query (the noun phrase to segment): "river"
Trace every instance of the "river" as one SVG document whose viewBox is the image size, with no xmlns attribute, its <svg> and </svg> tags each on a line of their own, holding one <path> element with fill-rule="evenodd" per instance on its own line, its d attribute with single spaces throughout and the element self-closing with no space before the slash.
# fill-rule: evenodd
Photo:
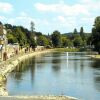
<svg viewBox="0 0 100 100">
<path fill-rule="evenodd" d="M 18 95 L 30 96 L 37 95 L 59 95 L 72 96 L 78 98 L 82 100 L 100 100 L 100 61 L 91 59 L 92 58 L 88 57 L 86 53 L 68 53 L 67 55 L 67 52 L 51 52 L 53 53 L 49 53 L 36 56 L 30 59 L 26 60 L 18 65 L 14 71 L 10 73 L 8 77 L 7 78 L 7 82 L 6 87 L 9 94 L 9 95 L 13 96 Z"/>
</svg>

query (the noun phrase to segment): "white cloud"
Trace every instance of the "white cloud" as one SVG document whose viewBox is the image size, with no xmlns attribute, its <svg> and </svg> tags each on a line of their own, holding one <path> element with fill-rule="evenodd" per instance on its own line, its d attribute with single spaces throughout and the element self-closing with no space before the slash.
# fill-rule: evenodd
<svg viewBox="0 0 100 100">
<path fill-rule="evenodd" d="M 69 29 L 72 30 L 70 29 L 74 30 L 72 29 L 77 28 L 79 29 L 79 27 L 84 26 L 86 29 L 87 27 L 87 30 L 91 29 L 92 26 L 94 22 L 95 17 L 98 16 L 99 16 L 100 12 L 100 0 L 79 0 L 79 1 L 77 0 L 77 3 L 69 4 L 63 1 L 66 1 L 64 0 L 60 0 L 60 2 L 52 4 L 40 3 L 39 2 L 34 5 L 34 6 L 36 9 L 37 10 L 40 12 L 45 12 L 45 13 L 41 13 L 45 16 L 46 12 L 47 14 L 51 15 L 50 14 L 54 17 L 52 17 L 48 20 L 53 20 L 51 21 L 50 21 L 52 25 L 52 27 L 54 27 L 60 29 L 62 28 L 63 29 L 65 28 L 69 30 Z"/>
<path fill-rule="evenodd" d="M 0 2 L 0 12 L 7 13 L 11 12 L 13 10 L 13 6 L 9 3 Z"/>
<path fill-rule="evenodd" d="M 80 4 L 76 4 L 71 6 L 67 4 L 62 3 L 54 4 L 46 4 L 40 3 L 36 3 L 35 6 L 36 9 L 40 11 L 49 12 L 60 13 L 66 15 L 75 15 L 73 16 L 81 14 L 85 15 L 89 14 L 89 13 L 85 6 Z"/>
<path fill-rule="evenodd" d="M 53 4 L 47 4 L 41 3 L 37 3 L 34 5 L 37 10 L 42 12 L 46 12 L 50 14 L 51 13 L 57 14 L 65 16 L 71 16 L 69 17 L 75 16 L 73 17 L 82 16 L 88 17 L 89 16 L 95 16 L 93 15 L 97 16 L 98 16 L 98 15 L 100 12 L 100 0 L 80 0 L 79 2 L 72 5 L 70 5 L 66 3 L 63 2 L 65 1 Z"/>
<path fill-rule="evenodd" d="M 35 27 L 36 31 L 40 31 L 39 28 L 40 30 L 42 26 L 48 26 L 49 24 L 49 23 L 46 19 L 42 19 L 42 20 L 38 18 L 34 18 L 30 16 L 28 16 L 30 15 L 24 12 L 21 12 L 19 15 L 14 18 L 9 18 L 7 19 L 7 23 L 14 25 L 20 25 L 25 27 L 29 29 L 30 29 L 30 23 L 32 20 L 35 24 Z"/>
<path fill-rule="evenodd" d="M 14 18 L 8 18 L 7 22 L 13 25 L 21 25 L 27 28 L 29 28 L 30 23 L 31 21 L 35 21 L 35 19 L 31 17 L 27 14 L 23 12 L 22 11 L 19 15 Z"/>
</svg>

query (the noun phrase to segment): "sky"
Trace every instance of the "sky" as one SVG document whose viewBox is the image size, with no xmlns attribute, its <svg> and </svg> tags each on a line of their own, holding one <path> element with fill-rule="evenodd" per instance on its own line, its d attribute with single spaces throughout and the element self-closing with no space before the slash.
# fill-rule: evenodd
<svg viewBox="0 0 100 100">
<path fill-rule="evenodd" d="M 0 0 L 0 20 L 3 24 L 8 23 L 14 25 L 20 25 L 25 27 L 26 28 L 30 29 L 30 23 L 32 20 L 35 24 L 35 30 L 39 32 L 39 31 L 45 34 L 51 34 L 53 31 L 57 30 L 63 33 L 73 32 L 74 28 L 77 28 L 78 32 L 80 29 L 80 27 L 84 27 L 84 31 L 87 32 L 91 32 L 91 28 L 93 27 L 94 21 L 97 16 L 100 16 L 100 0 Z"/>
</svg>

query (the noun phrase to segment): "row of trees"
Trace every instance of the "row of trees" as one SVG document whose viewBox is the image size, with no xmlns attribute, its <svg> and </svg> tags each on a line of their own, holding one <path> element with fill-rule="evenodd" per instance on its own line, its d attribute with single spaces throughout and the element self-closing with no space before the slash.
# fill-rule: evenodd
<svg viewBox="0 0 100 100">
<path fill-rule="evenodd" d="M 5 24 L 6 30 L 7 28 L 7 33 L 8 43 L 12 43 L 11 44 L 18 42 L 21 47 L 30 46 L 34 48 L 37 45 L 48 47 L 55 47 L 53 48 L 62 47 L 84 47 L 84 48 L 88 46 L 89 45 L 94 45 L 95 50 L 99 52 L 100 54 L 100 16 L 96 18 L 95 21 L 92 31 L 92 34 L 86 34 L 84 31 L 83 27 L 80 28 L 80 32 L 78 32 L 76 28 L 75 28 L 73 32 L 68 35 L 67 33 L 65 34 L 61 34 L 58 30 L 54 31 L 51 35 L 44 35 L 40 32 L 36 32 L 35 30 L 35 26 L 34 22 L 31 22 L 31 30 L 29 30 L 21 26 L 13 26 L 10 24 Z M 0 24 L 2 24 L 1 21 Z"/>
<path fill-rule="evenodd" d="M 34 34 L 27 29 L 21 26 L 13 26 L 9 24 L 5 24 L 5 25 L 7 32 L 8 43 L 12 43 L 11 44 L 18 42 L 16 43 L 20 43 L 18 44 L 22 47 L 29 46 L 27 45 L 34 47 L 36 44 L 34 38 Z"/>
<path fill-rule="evenodd" d="M 67 36 L 67 34 L 63 34 L 65 35 L 62 34 L 62 36 L 59 31 L 54 31 L 52 35 L 51 36 L 52 43 L 54 47 L 86 47 L 87 45 L 88 36 L 84 33 L 84 30 L 82 26 L 79 33 L 78 31 L 77 33 L 77 29 L 74 29 L 74 32 L 69 34 L 71 34 L 71 36 Z"/>
<path fill-rule="evenodd" d="M 35 25 L 32 21 L 31 24 L 31 30 L 29 30 L 21 26 L 13 26 L 10 24 L 6 24 L 4 25 L 7 31 L 8 44 L 9 43 L 11 43 L 12 44 L 17 42 L 22 47 L 30 46 L 34 48 L 37 45 L 48 47 L 55 47 L 53 48 L 60 47 L 75 47 L 86 46 L 87 44 L 87 39 L 85 34 L 84 31 L 83 27 L 81 27 L 80 32 L 77 32 L 77 29 L 74 29 L 74 31 L 71 36 L 67 36 L 67 34 L 62 34 L 58 31 L 57 30 L 55 31 L 50 35 L 44 35 L 40 32 L 36 32 L 35 29 Z"/>
<path fill-rule="evenodd" d="M 18 44 L 19 42 L 20 47 L 23 47 L 21 48 L 28 46 L 35 48 L 37 45 L 44 46 L 46 46 L 51 45 L 51 41 L 49 37 L 45 35 L 44 35 L 40 32 L 36 32 L 34 26 L 35 26 L 33 22 L 31 22 L 31 30 L 29 30 L 21 26 L 13 26 L 10 24 L 5 24 L 4 26 L 6 27 L 7 33 L 8 43 L 12 44 L 17 42 Z"/>
</svg>

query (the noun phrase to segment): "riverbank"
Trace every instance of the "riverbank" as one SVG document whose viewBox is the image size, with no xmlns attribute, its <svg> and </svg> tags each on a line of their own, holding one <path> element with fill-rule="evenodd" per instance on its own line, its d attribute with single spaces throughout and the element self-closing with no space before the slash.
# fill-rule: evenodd
<svg viewBox="0 0 100 100">
<path fill-rule="evenodd" d="M 11 97 L 13 96 L 8 96 L 6 97 L 0 97 L 0 100 L 78 100 L 76 98 L 64 96 L 17 96 Z"/>
<path fill-rule="evenodd" d="M 40 51 L 34 52 L 30 52 L 22 54 L 17 55 L 11 58 L 6 61 L 1 62 L 0 65 L 0 96 L 5 96 L 6 95 L 7 97 L 8 93 L 6 90 L 6 80 L 7 82 L 6 78 L 9 74 L 9 73 L 13 71 L 18 64 L 26 59 L 28 59 L 34 56 L 35 56 L 46 53 L 53 51 L 53 49 L 49 49 L 49 50 Z"/>
<path fill-rule="evenodd" d="M 100 55 L 91 55 L 90 57 L 94 59 L 98 59 L 99 60 L 100 59 Z"/>
<path fill-rule="evenodd" d="M 49 50 L 39 51 L 35 52 L 31 52 L 18 55 L 15 56 L 10 59 L 9 59 L 6 61 L 1 62 L 0 65 L 0 74 L 4 76 L 7 76 L 9 73 L 10 72 L 21 62 L 26 59 L 28 59 L 34 56 L 46 53 L 53 51 L 53 49 L 51 49 Z"/>
<path fill-rule="evenodd" d="M 16 100 L 25 100 L 23 99 L 28 100 L 34 100 L 32 99 L 37 100 L 59 100 L 57 99 L 62 100 L 76 100 L 76 99 L 72 97 L 62 96 L 8 96 L 8 93 L 6 89 L 6 84 L 5 86 L 6 82 L 6 78 L 9 74 L 12 70 L 13 71 L 18 64 L 26 59 L 28 59 L 34 56 L 37 56 L 38 55 L 47 53 L 55 51 L 54 49 L 50 49 L 50 50 L 39 51 L 37 52 L 25 53 L 21 55 L 15 55 L 17 56 L 10 58 L 12 59 L 9 59 L 6 61 L 0 63 L 0 96 L 1 94 L 0 100 L 13 100 L 11 99 Z"/>
</svg>

